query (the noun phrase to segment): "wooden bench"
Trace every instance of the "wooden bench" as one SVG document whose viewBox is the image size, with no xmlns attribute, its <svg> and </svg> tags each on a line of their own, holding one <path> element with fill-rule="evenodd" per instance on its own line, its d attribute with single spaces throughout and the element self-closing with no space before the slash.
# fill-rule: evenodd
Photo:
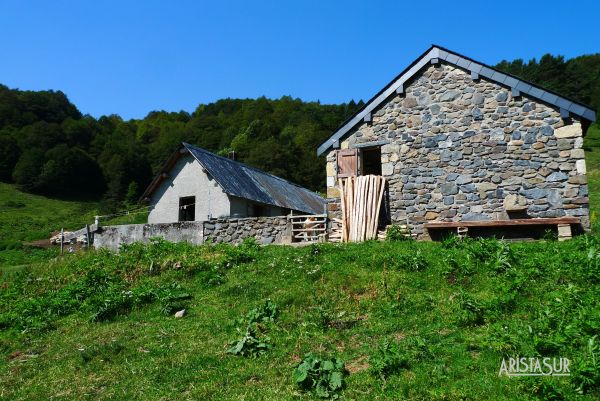
<svg viewBox="0 0 600 401">
<path fill-rule="evenodd" d="M 449 230 L 456 229 L 456 233 L 462 237 L 467 236 L 470 228 L 484 229 L 517 228 L 521 228 L 534 227 L 538 228 L 551 227 L 557 227 L 559 241 L 572 238 L 572 225 L 580 226 L 580 219 L 576 217 L 560 217 L 558 218 L 538 218 L 522 219 L 500 220 L 464 221 L 450 221 L 446 222 L 442 221 L 431 222 L 424 225 L 427 230 L 431 233 L 432 230 Z"/>
</svg>

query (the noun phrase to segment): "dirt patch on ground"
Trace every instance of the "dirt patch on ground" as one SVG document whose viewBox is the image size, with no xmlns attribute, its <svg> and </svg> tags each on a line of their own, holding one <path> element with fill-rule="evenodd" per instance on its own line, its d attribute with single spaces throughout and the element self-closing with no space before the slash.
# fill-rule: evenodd
<svg viewBox="0 0 600 401">
<path fill-rule="evenodd" d="M 362 289 L 351 294 L 352 299 L 356 302 L 358 303 L 363 300 L 368 300 L 375 299 L 379 296 L 379 291 L 377 287 L 375 286 L 370 286 L 370 287 Z"/>
<path fill-rule="evenodd" d="M 50 240 L 48 239 L 42 239 L 44 240 L 39 240 L 35 241 L 25 242 L 24 245 L 32 247 L 47 249 L 56 245 L 51 244 Z"/>
<path fill-rule="evenodd" d="M 368 357 L 364 355 L 363 355 L 351 361 L 346 365 L 346 369 L 352 374 L 358 373 L 359 372 L 364 371 L 370 368 L 370 364 L 368 362 Z"/>
</svg>

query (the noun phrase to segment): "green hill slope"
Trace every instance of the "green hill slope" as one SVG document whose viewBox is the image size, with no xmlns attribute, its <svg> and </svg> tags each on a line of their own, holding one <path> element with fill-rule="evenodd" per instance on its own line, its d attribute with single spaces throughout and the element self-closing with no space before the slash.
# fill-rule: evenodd
<svg viewBox="0 0 600 401">
<path fill-rule="evenodd" d="M 78 229 L 87 224 L 93 223 L 98 206 L 97 202 L 83 202 L 59 200 L 49 198 L 42 196 L 25 193 L 18 190 L 13 185 L 0 183 L 0 239 L 6 239 L 22 241 L 29 241 L 48 238 L 51 232 L 62 229 Z"/>
<path fill-rule="evenodd" d="M 0 393 L 3 399 L 29 400 L 56 399 L 161 399 L 267 400 L 316 399 L 315 392 L 298 388 L 293 379 L 302 380 L 302 371 L 292 377 L 294 369 L 308 352 L 324 358 L 341 357 L 347 370 L 342 391 L 332 392 L 346 399 L 405 399 L 418 400 L 495 399 L 598 399 L 600 390 L 598 333 L 600 329 L 600 308 L 596 299 L 600 291 L 600 249 L 595 238 L 583 237 L 570 241 L 507 244 L 495 241 L 455 243 L 367 243 L 359 245 L 327 245 L 298 248 L 271 246 L 260 248 L 248 243 L 241 247 L 176 245 L 160 242 L 148 247 L 130 246 L 117 256 L 107 252 L 89 252 L 2 276 L 0 308 Z M 571 377 L 498 377 L 503 357 L 516 356 L 569 357 Z M 327 376 L 325 391 L 337 386 L 341 375 Z M 230 342 L 237 344 L 240 355 L 226 353 Z M 175 319 L 174 312 L 185 307 L 187 315 Z"/>
<path fill-rule="evenodd" d="M 50 238 L 51 233 L 62 228 L 66 230 L 76 230 L 94 222 L 94 216 L 98 214 L 99 202 L 66 201 L 27 193 L 20 191 L 10 184 L 0 183 L 0 266 L 18 265 L 45 260 L 56 255 L 56 249 L 44 250 L 23 246 L 26 242 Z M 121 224 L 146 222 L 146 217 L 143 213 L 111 219 L 103 219 L 102 224 Z"/>
</svg>

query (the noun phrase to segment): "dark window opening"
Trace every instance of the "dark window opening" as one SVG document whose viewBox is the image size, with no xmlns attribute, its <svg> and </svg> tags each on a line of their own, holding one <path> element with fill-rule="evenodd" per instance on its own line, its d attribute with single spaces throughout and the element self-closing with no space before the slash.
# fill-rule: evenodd
<svg viewBox="0 0 600 401">
<path fill-rule="evenodd" d="M 179 200 L 179 222 L 186 221 L 195 221 L 195 196 L 191 196 L 187 197 L 181 197 Z"/>
<path fill-rule="evenodd" d="M 364 149 L 361 151 L 362 161 L 362 175 L 381 175 L 381 148 L 379 147 Z"/>
</svg>

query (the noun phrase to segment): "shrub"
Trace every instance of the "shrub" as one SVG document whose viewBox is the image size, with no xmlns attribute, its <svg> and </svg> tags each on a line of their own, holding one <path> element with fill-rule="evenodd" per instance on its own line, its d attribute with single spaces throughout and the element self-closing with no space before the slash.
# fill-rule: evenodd
<svg viewBox="0 0 600 401">
<path fill-rule="evenodd" d="M 425 257 L 420 249 L 417 249 L 417 251 L 413 253 L 409 254 L 401 254 L 396 257 L 391 259 L 389 266 L 391 268 L 401 270 L 416 271 L 420 271 L 424 270 L 429 266 L 429 262 Z"/>
<path fill-rule="evenodd" d="M 445 267 L 444 272 L 449 282 L 453 283 L 460 280 L 464 281 L 470 278 L 474 274 L 473 264 L 470 258 L 463 255 L 458 255 L 454 254 L 446 255 L 444 257 L 444 263 Z"/>
<path fill-rule="evenodd" d="M 504 240 L 490 239 L 480 239 L 470 242 L 468 252 L 473 256 L 474 260 L 482 262 L 484 266 L 493 271 L 499 273 L 503 272 L 512 267 L 514 260 L 514 255 L 508 243 Z"/>
<path fill-rule="evenodd" d="M 468 326 L 484 324 L 485 307 L 482 303 L 471 296 L 468 293 L 462 292 L 459 295 L 458 299 L 460 311 L 459 312 L 459 322 L 464 325 Z"/>
<path fill-rule="evenodd" d="M 390 376 L 409 366 L 408 362 L 408 358 L 404 350 L 395 342 L 384 341 L 378 349 L 370 357 L 371 373 L 383 380 L 385 380 Z"/>
<path fill-rule="evenodd" d="M 452 234 L 448 236 L 442 241 L 442 247 L 448 249 L 453 249 L 457 248 L 461 249 L 467 247 L 470 243 L 472 240 L 469 238 L 462 238 L 454 234 Z"/>
<path fill-rule="evenodd" d="M 407 227 L 399 225 L 391 225 L 386 232 L 386 241 L 390 241 L 394 242 L 401 241 L 409 241 L 413 240 L 410 231 Z"/>
<path fill-rule="evenodd" d="M 598 336 L 596 335 L 588 339 L 585 349 L 584 358 L 579 358 L 573 373 L 573 379 L 577 392 L 581 394 L 586 394 L 592 391 L 600 388 L 600 347 L 597 341 Z"/>
<path fill-rule="evenodd" d="M 264 335 L 265 328 L 262 324 L 273 322 L 277 316 L 278 312 L 278 306 L 269 299 L 267 299 L 263 304 L 249 311 L 244 318 L 238 319 L 237 323 L 242 326 L 246 326 L 244 330 L 237 328 L 237 331 L 244 333 L 241 338 L 229 343 L 229 347 L 226 352 L 230 354 L 243 356 L 256 357 L 262 354 L 272 347 L 269 343 L 269 338 Z"/>
<path fill-rule="evenodd" d="M 273 322 L 277 316 L 278 312 L 278 306 L 269 299 L 267 299 L 263 304 L 258 307 L 254 308 L 248 312 L 245 318 L 245 322 L 248 324 Z"/>
<path fill-rule="evenodd" d="M 224 267 L 233 267 L 242 264 L 251 262 L 255 260 L 258 254 L 259 248 L 260 248 L 254 237 L 249 237 L 244 239 L 242 243 L 236 246 L 225 245 L 225 258 L 223 262 Z"/>
<path fill-rule="evenodd" d="M 315 395 L 321 398 L 337 398 L 344 385 L 344 378 L 347 373 L 344 362 L 338 358 L 324 359 L 310 353 L 305 355 L 304 359 L 295 367 L 293 374 L 293 380 L 300 388 L 306 391 L 314 391 Z"/>
<path fill-rule="evenodd" d="M 186 305 L 185 301 L 187 301 L 193 297 L 183 289 L 178 283 L 173 283 L 167 286 L 160 287 L 157 292 L 157 297 L 161 305 L 163 314 L 167 315 L 171 315 L 175 312 L 179 310 L 184 309 Z"/>
<path fill-rule="evenodd" d="M 269 343 L 269 338 L 261 333 L 257 324 L 249 324 L 246 328 L 242 337 L 235 341 L 229 343 L 230 348 L 228 348 L 226 352 L 230 354 L 248 357 L 257 357 L 265 352 L 272 347 Z"/>
</svg>

